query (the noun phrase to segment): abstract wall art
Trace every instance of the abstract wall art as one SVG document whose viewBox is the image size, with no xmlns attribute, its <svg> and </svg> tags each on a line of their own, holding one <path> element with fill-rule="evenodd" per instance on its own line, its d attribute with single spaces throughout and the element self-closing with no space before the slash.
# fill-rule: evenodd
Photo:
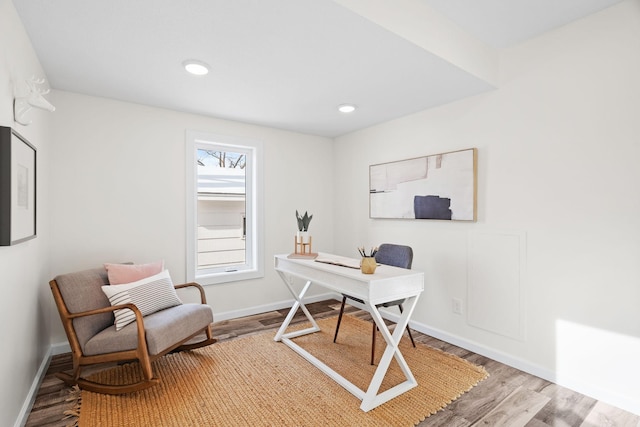
<svg viewBox="0 0 640 427">
<path fill-rule="evenodd" d="M 475 221 L 477 209 L 477 148 L 462 150 L 373 165 L 369 169 L 369 205 L 371 218 L 398 218 Z"/>
</svg>

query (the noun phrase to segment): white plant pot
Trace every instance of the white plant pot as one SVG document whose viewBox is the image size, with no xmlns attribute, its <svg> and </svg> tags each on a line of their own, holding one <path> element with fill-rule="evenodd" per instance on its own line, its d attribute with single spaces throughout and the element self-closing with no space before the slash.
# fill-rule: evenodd
<svg viewBox="0 0 640 427">
<path fill-rule="evenodd" d="M 297 234 L 298 241 L 302 243 L 309 243 L 310 240 L 309 239 L 310 236 L 308 230 L 307 232 L 303 231 L 298 231 Z"/>
</svg>

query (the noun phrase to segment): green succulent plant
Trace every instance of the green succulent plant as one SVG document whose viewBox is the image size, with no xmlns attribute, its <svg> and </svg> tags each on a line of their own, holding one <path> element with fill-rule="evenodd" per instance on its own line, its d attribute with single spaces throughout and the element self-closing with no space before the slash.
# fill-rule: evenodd
<svg viewBox="0 0 640 427">
<path fill-rule="evenodd" d="M 298 230 L 304 232 L 308 231 L 309 225 L 313 215 L 309 215 L 305 210 L 304 216 L 300 216 L 300 215 L 296 209 L 296 219 L 297 217 Z"/>
</svg>

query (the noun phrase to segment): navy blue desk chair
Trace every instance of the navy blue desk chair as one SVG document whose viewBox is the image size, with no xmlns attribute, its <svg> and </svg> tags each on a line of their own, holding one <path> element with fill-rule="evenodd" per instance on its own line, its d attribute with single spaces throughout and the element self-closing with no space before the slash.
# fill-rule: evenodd
<svg viewBox="0 0 640 427">
<path fill-rule="evenodd" d="M 383 244 L 379 246 L 378 251 L 375 256 L 377 263 L 408 269 L 411 269 L 413 254 L 412 248 L 408 246 L 392 244 Z M 343 294 L 342 302 L 336 328 L 333 342 L 336 342 L 345 306 L 346 300 L 350 299 L 358 302 L 364 304 L 362 300 L 349 295 Z M 387 307 L 398 306 L 401 314 L 403 311 L 403 304 L 405 299 L 404 299 L 379 304 L 375 307 Z M 374 365 L 375 353 L 375 344 L 377 327 L 374 321 L 373 325 L 371 357 L 371 364 Z M 415 347 L 415 343 L 410 330 L 407 325 L 407 331 L 411 340 L 413 347 Z"/>
</svg>

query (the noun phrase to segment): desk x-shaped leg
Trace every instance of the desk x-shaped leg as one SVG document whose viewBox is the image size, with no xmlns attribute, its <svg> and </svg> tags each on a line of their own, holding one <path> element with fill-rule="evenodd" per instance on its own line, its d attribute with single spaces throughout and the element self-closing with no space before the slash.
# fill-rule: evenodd
<svg viewBox="0 0 640 427">
<path fill-rule="evenodd" d="M 407 298 L 405 302 L 405 309 L 395 327 L 392 335 L 377 308 L 366 300 L 365 305 L 385 340 L 387 345 L 382 357 L 366 392 L 359 388 L 311 354 L 290 339 L 321 330 L 303 303 L 304 296 L 313 282 L 307 281 L 300 293 L 296 294 L 288 277 L 284 273 L 277 271 L 296 300 L 280 328 L 274 338 L 275 341 L 281 341 L 357 397 L 362 401 L 360 408 L 366 412 L 416 386 L 417 383 L 398 347 L 401 338 L 416 305 L 418 297 L 414 296 Z M 395 358 L 407 380 L 379 394 L 380 387 L 393 358 Z M 285 333 L 298 308 L 300 308 L 311 323 L 313 327 L 294 332 Z"/>
<path fill-rule="evenodd" d="M 279 274 L 289 290 L 295 299 L 295 302 L 277 333 L 274 339 L 276 341 L 281 341 L 283 336 L 287 338 L 296 338 L 294 337 L 305 335 L 309 333 L 320 331 L 319 327 L 306 307 L 303 302 L 304 297 L 313 282 L 307 281 L 299 295 L 298 293 L 297 295 L 292 285 L 292 280 L 283 273 L 278 271 Z M 286 337 L 284 334 L 299 307 L 311 323 L 313 327 L 299 331 L 286 334 Z"/>
<path fill-rule="evenodd" d="M 362 400 L 361 409 L 366 412 L 416 386 L 417 383 L 398 347 L 411 315 L 416 305 L 418 297 L 415 296 L 405 299 L 405 309 L 402 314 L 395 327 L 393 335 L 389 330 L 380 313 L 376 306 L 367 301 L 364 302 L 367 309 L 370 313 L 379 330 L 387 343 L 386 348 L 370 383 L 367 392 Z M 378 394 L 380 387 L 393 358 L 395 358 L 405 377 L 406 381 L 391 388 L 382 393 Z"/>
</svg>

